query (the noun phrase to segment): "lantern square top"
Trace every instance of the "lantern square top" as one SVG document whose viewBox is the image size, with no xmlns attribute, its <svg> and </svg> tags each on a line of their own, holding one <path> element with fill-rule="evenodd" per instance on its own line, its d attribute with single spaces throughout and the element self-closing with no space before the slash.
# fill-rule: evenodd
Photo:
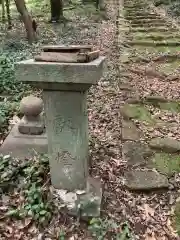
<svg viewBox="0 0 180 240">
<path fill-rule="evenodd" d="M 19 62 L 15 64 L 15 71 L 17 79 L 22 82 L 27 83 L 36 87 L 48 90 L 77 90 L 79 91 L 84 90 L 90 86 L 97 83 L 99 79 L 100 79 L 102 75 L 103 65 L 105 57 L 101 56 L 96 59 L 90 62 L 83 63 L 79 62 L 78 63 L 56 62 L 35 61 L 34 59 L 27 60 Z"/>
</svg>

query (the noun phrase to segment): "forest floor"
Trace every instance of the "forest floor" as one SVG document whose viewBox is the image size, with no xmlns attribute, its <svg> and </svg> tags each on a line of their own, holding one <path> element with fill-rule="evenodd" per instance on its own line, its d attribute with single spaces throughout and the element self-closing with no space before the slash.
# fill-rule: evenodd
<svg viewBox="0 0 180 240">
<path fill-rule="evenodd" d="M 38 43 L 29 47 L 24 37 L 24 29 L 14 12 L 14 26 L 11 31 L 7 31 L 4 25 L 1 25 L 0 90 L 0 106 L 1 144 L 13 124 L 19 120 L 19 100 L 33 92 L 37 96 L 41 93 L 21 84 L 17 85 L 14 76 L 14 62 L 32 57 L 39 51 L 42 44 L 92 44 L 101 50 L 101 54 L 107 56 L 106 64 L 103 76 L 98 85 L 90 89 L 88 97 L 89 130 L 90 134 L 90 153 L 92 165 L 90 169 L 90 175 L 99 177 L 102 181 L 103 189 L 102 218 L 88 222 L 84 222 L 67 215 L 65 209 L 58 209 L 53 203 L 50 192 L 50 180 L 48 163 L 45 157 L 38 157 L 27 162 L 25 164 L 8 156 L 2 157 L 0 163 L 0 186 L 2 193 L 0 197 L 0 239 L 27 240 L 74 239 L 115 239 L 119 240 L 128 239 L 143 239 L 150 240 L 179 239 L 174 229 L 172 214 L 179 192 L 179 159 L 176 153 L 180 150 L 179 139 L 179 95 L 180 87 L 178 81 L 178 46 L 174 46 L 179 37 L 176 29 L 171 29 L 170 24 L 160 20 L 157 14 L 149 14 L 150 24 L 137 20 L 135 15 L 139 13 L 139 19 L 145 19 L 143 12 L 145 7 L 141 1 L 133 5 L 128 1 L 125 6 L 126 21 L 127 27 L 122 29 L 126 35 L 126 48 L 121 48 L 117 28 L 122 27 L 117 25 L 119 19 L 117 1 L 113 1 L 107 3 L 107 17 L 101 12 L 96 12 L 94 5 L 73 5 L 74 9 L 65 10 L 65 17 L 70 20 L 65 24 L 59 24 L 51 25 L 46 22 L 47 8 L 45 4 L 36 6 L 34 13 L 38 22 Z M 171 142 L 171 146 L 164 143 L 171 153 L 154 152 L 150 154 L 156 164 L 150 167 L 145 164 L 141 166 L 142 162 L 133 162 L 125 148 L 129 142 L 137 144 L 138 138 L 138 158 L 136 154 L 134 159 L 144 160 L 146 153 L 143 149 L 153 137 L 170 137 L 179 142 Z M 140 192 L 133 192 L 138 189 L 138 184 L 130 185 L 137 179 L 135 175 L 132 180 L 132 168 L 134 172 L 155 172 L 160 179 L 160 183 L 154 181 L 154 175 L 146 178 L 151 183 L 147 193 L 141 186 Z M 166 56 L 159 60 L 154 60 L 158 56 L 169 52 L 172 61 Z M 169 166 L 166 161 L 170 162 L 172 153 L 177 166 Z M 150 25 L 155 27 L 144 34 L 143 29 Z M 163 29 L 168 29 L 168 39 L 164 40 L 164 33 Z M 157 46 L 156 42 L 171 42 L 164 46 Z M 126 74 L 119 75 L 119 67 L 124 68 Z M 158 185 L 162 189 L 158 191 L 153 191 Z M 156 26 L 156 17 L 161 26 Z M 165 171 L 162 165 L 168 165 Z M 161 165 L 158 160 L 163 158 Z M 124 51 L 121 57 L 119 51 Z"/>
</svg>

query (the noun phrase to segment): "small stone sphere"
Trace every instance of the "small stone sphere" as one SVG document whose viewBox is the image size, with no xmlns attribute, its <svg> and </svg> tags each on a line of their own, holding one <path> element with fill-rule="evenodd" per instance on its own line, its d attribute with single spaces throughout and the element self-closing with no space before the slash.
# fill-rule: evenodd
<svg viewBox="0 0 180 240">
<path fill-rule="evenodd" d="M 41 98 L 38 98 L 32 95 L 25 97 L 21 100 L 20 105 L 20 112 L 26 116 L 31 116 L 35 117 L 39 115 L 42 112 L 43 108 L 43 102 Z"/>
</svg>

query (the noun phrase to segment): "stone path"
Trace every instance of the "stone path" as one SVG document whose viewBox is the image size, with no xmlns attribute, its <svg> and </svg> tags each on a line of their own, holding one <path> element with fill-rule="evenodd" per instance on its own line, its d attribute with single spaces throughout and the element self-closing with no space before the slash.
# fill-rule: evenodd
<svg viewBox="0 0 180 240">
<path fill-rule="evenodd" d="M 127 170 L 125 174 L 125 185 L 132 190 L 149 190 L 163 188 L 169 188 L 172 182 L 172 178 L 175 174 L 180 172 L 180 133 L 179 129 L 180 115 L 180 85 L 179 80 L 180 66 L 180 35 L 177 29 L 173 28 L 171 23 L 163 19 L 150 9 L 147 4 L 141 0 L 135 1 L 125 1 L 124 5 L 125 23 L 123 29 L 126 36 L 125 50 L 121 60 L 124 70 L 119 85 L 120 88 L 123 93 L 123 98 L 121 103 L 122 129 L 122 138 L 123 144 L 122 149 L 124 161 L 127 161 Z"/>
</svg>

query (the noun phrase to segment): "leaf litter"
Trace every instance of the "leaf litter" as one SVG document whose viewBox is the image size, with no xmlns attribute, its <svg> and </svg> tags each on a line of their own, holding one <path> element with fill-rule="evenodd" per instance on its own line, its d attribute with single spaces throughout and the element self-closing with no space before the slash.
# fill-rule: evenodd
<svg viewBox="0 0 180 240">
<path fill-rule="evenodd" d="M 110 20 L 104 20 L 97 24 L 86 18 L 87 28 L 82 30 L 83 19 L 73 16 L 73 23 L 62 30 L 64 34 L 59 35 L 57 28 L 54 30 L 50 29 L 45 31 L 45 27 L 43 23 L 39 27 L 43 38 L 43 42 L 55 43 L 92 44 L 96 46 L 100 46 L 101 53 L 107 56 L 107 58 L 104 75 L 98 85 L 91 88 L 88 95 L 89 130 L 90 132 L 90 151 L 91 163 L 90 172 L 92 176 L 100 178 L 104 188 L 102 210 L 102 218 L 108 218 L 113 220 L 120 226 L 127 221 L 133 234 L 135 239 L 155 240 L 178 239 L 171 224 L 171 211 L 172 195 L 175 200 L 179 194 L 179 187 L 174 188 L 164 192 L 140 193 L 133 193 L 127 190 L 124 185 L 124 172 L 127 167 L 121 156 L 121 119 L 119 114 L 119 110 L 123 95 L 118 86 L 119 80 L 117 69 L 119 62 L 117 55 L 117 48 L 115 19 L 117 8 L 115 3 L 107 5 L 108 12 L 110 16 Z M 59 239 L 59 232 L 65 232 L 66 239 L 93 239 L 88 231 L 86 222 L 78 222 L 76 218 L 70 217 L 64 211 L 54 211 L 52 220 L 49 225 L 43 229 L 38 228 L 34 223 L 30 217 L 23 220 L 16 220 L 11 218 L 5 217 L 5 213 L 11 205 L 17 206 L 23 204 L 24 199 L 18 186 L 8 196 L 2 195 L 0 201 L 0 239 L 11 239 L 15 240 L 22 239 L 44 239 L 48 240 L 53 239 Z M 156 78 L 149 80 L 131 73 L 132 85 L 136 86 L 140 94 L 145 95 L 154 92 L 173 97 L 178 99 L 178 83 L 167 83 L 161 82 Z M 170 116 L 167 113 L 166 120 L 174 121 L 179 124 L 179 115 L 177 114 Z M 139 122 L 139 126 L 151 136 L 156 130 L 148 132 L 147 126 Z M 179 128 L 175 128 L 173 132 L 178 139 Z M 158 114 L 158 109 L 152 108 L 154 115 Z M 108 237 L 103 239 L 112 239 L 112 235 Z M 12 122 L 18 121 L 15 116 Z M 158 134 L 166 134 L 166 132 L 160 133 Z"/>
</svg>

